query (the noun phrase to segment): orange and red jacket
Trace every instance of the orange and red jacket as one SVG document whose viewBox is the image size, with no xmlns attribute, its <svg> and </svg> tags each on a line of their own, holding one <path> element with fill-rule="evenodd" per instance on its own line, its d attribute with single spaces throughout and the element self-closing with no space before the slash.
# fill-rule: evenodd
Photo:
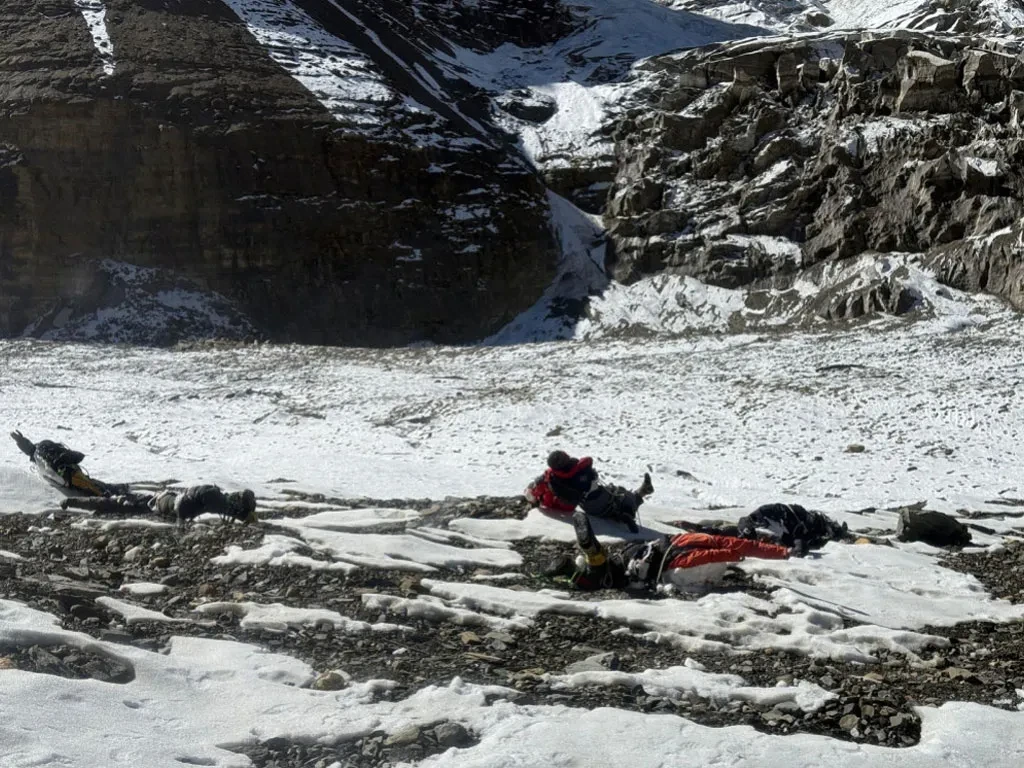
<svg viewBox="0 0 1024 768">
<path fill-rule="evenodd" d="M 728 536 L 699 533 L 685 533 L 672 536 L 663 571 L 679 568 L 688 568 L 712 563 L 737 562 L 748 556 L 765 559 L 788 559 L 790 549 L 780 545 Z"/>
</svg>

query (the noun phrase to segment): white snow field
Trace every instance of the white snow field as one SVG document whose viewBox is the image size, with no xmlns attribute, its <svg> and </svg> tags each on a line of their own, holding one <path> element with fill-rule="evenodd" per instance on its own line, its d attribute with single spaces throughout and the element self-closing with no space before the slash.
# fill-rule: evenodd
<svg viewBox="0 0 1024 768">
<path fill-rule="evenodd" d="M 1024 608 L 991 597 L 973 577 L 943 568 L 928 545 L 828 545 L 817 557 L 787 561 L 747 561 L 740 566 L 775 589 L 769 598 L 713 591 L 699 598 L 571 600 L 560 590 L 515 589 L 521 558 L 510 545 L 527 536 L 572 542 L 565 518 L 533 511 L 523 520 L 454 519 L 447 527 L 416 527 L 418 512 L 400 507 L 349 509 L 344 499 L 514 495 L 543 468 L 544 455 L 555 446 L 594 457 L 606 478 L 632 486 L 649 467 L 657 490 L 642 510 L 642 537 L 672 530 L 671 519 L 735 518 L 755 505 L 780 499 L 822 509 L 857 529 L 893 530 L 896 504 L 924 501 L 933 509 L 1003 511 L 1008 517 L 984 521 L 997 535 L 974 534 L 981 547 L 998 547 L 1018 523 L 1024 410 L 1020 395 L 1022 320 L 1000 311 L 971 323 L 878 321 L 854 330 L 815 334 L 716 336 L 373 351 L 259 345 L 184 351 L 24 341 L 0 342 L 0 427 L 62 441 L 87 454 L 85 468 L 108 481 L 197 483 L 256 488 L 263 510 L 305 505 L 311 515 L 269 523 L 257 548 L 229 547 L 213 565 L 247 564 L 265 568 L 402 569 L 422 574 L 425 593 L 413 599 L 367 593 L 363 600 L 389 618 L 373 624 L 326 610 L 247 602 L 202 604 L 184 621 L 208 622 L 225 610 L 271 632 L 310 624 L 343 633 L 385 632 L 400 646 L 406 620 L 415 617 L 516 633 L 544 613 L 593 616 L 637 638 L 678 648 L 678 664 L 666 670 L 558 676 L 558 685 L 638 685 L 664 695 L 789 702 L 813 709 L 829 695 L 804 681 L 761 690 L 737 676 L 705 674 L 686 654 L 713 651 L 732 655 L 780 648 L 824 659 L 866 662 L 882 649 L 916 662 L 927 643 L 945 643 L 922 628 L 969 620 L 1020 621 Z M 480 742 L 422 760 L 425 766 L 592 765 L 595 752 L 610 765 L 853 766 L 1018 766 L 1024 758 L 1023 714 L 965 702 L 921 709 L 923 736 L 918 746 L 894 750 L 806 735 L 775 737 L 740 726 L 713 730 L 676 716 L 515 704 L 502 689 L 453 680 L 392 704 L 374 698 L 386 679 L 327 693 L 303 687 L 315 674 L 302 662 L 240 643 L 179 637 L 168 656 L 112 644 L 61 629 L 55 617 L 0 599 L 0 647 L 59 642 L 117 658 L 136 672 L 125 686 L 0 669 L 0 766 L 245 766 L 249 759 L 226 748 L 274 737 L 326 742 L 439 721 L 439 712 L 475 731 Z M 36 477 L 11 441 L 0 452 L 0 512 L 36 512 L 42 536 L 60 496 Z M 168 620 L 134 602 L 157 586 L 137 583 L 104 603 L 126 622 Z M 323 493 L 325 501 L 295 502 L 287 490 Z M 476 575 L 470 583 L 445 580 L 450 568 Z M 623 533 L 607 524 L 597 530 L 608 541 Z M 74 525 L 115 525 L 86 517 Z"/>
</svg>

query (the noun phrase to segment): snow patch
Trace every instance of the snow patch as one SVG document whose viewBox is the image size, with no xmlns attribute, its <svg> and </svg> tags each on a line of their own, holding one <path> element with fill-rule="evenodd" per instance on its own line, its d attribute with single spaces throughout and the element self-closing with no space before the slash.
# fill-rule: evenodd
<svg viewBox="0 0 1024 768">
<path fill-rule="evenodd" d="M 188 623 L 192 620 L 187 618 L 171 616 L 110 597 L 103 596 L 95 598 L 95 603 L 121 616 L 127 624 L 131 624 L 143 622 L 166 623 Z"/>
<path fill-rule="evenodd" d="M 150 596 L 162 594 L 167 592 L 169 588 L 167 585 L 163 584 L 147 582 L 135 582 L 133 583 L 125 583 L 120 586 L 119 591 L 130 595 L 141 596 Z"/>
<path fill-rule="evenodd" d="M 629 688 L 640 687 L 650 696 L 662 697 L 675 701 L 694 697 L 720 703 L 735 701 L 747 702 L 763 706 L 793 705 L 803 712 L 814 712 L 838 696 L 806 681 L 797 681 L 794 685 L 781 684 L 772 688 L 750 687 L 739 675 L 707 673 L 688 658 L 684 665 L 635 673 L 616 671 L 587 671 L 564 675 L 552 675 L 548 677 L 555 689 L 575 688 L 590 686 L 616 686 Z"/>
<path fill-rule="evenodd" d="M 341 126 L 357 132 L 387 133 L 395 122 L 412 117 L 432 128 L 439 121 L 435 114 L 414 100 L 399 93 L 389 84 L 374 62 L 354 45 L 328 32 L 292 0 L 224 0 L 276 62 L 315 97 Z M 422 145 L 436 143 L 437 135 L 428 130 L 409 130 L 406 134 Z"/>
<path fill-rule="evenodd" d="M 244 629 L 259 629 L 272 632 L 283 633 L 290 629 L 308 627 L 325 628 L 348 634 L 367 632 L 388 632 L 409 631 L 410 628 L 388 623 L 371 623 L 346 617 L 337 612 L 323 609 L 290 607 L 279 603 L 263 604 L 252 602 L 213 602 L 198 606 L 194 611 L 201 615 L 217 615 L 226 613 L 240 618 L 240 626 Z"/>
<path fill-rule="evenodd" d="M 550 212 L 550 222 L 558 243 L 560 255 L 555 279 L 538 302 L 492 336 L 483 341 L 483 345 L 503 345 L 539 341 L 574 338 L 577 319 L 588 297 L 605 289 L 610 282 L 605 268 L 607 243 L 603 228 L 598 217 L 587 214 L 564 198 L 548 190 L 547 195 Z"/>
<path fill-rule="evenodd" d="M 105 75 L 109 76 L 113 74 L 115 69 L 114 50 L 106 25 L 106 8 L 103 0 L 74 0 L 74 4 L 84 18 L 95 48 L 102 62 L 102 67 Z"/>
</svg>

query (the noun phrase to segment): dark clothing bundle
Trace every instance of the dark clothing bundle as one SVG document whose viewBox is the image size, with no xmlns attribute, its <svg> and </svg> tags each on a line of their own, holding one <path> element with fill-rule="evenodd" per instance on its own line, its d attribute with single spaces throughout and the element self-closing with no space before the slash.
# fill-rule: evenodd
<svg viewBox="0 0 1024 768">
<path fill-rule="evenodd" d="M 770 559 L 787 559 L 791 553 L 788 548 L 780 545 L 730 536 L 695 533 L 665 535 L 651 541 L 629 543 L 610 555 L 598 541 L 584 513 L 576 512 L 573 521 L 577 542 L 585 557 L 585 565 L 577 570 L 570 579 L 575 589 L 592 590 L 613 588 L 654 590 L 665 575 L 679 569 L 690 569 L 713 564 L 738 562 L 747 557 Z"/>
<path fill-rule="evenodd" d="M 130 492 L 128 485 L 107 484 L 89 477 L 79 466 L 85 455 L 62 444 L 47 440 L 34 443 L 15 430 L 11 435 L 21 451 L 27 455 L 43 477 L 72 497 L 64 500 L 61 505 L 63 509 L 74 508 L 88 510 L 100 515 L 134 516 L 155 513 L 167 519 L 174 519 L 181 527 L 205 513 L 217 514 L 224 520 L 238 520 L 244 523 L 256 522 L 256 499 L 252 490 L 224 494 L 216 485 L 200 485 L 188 487 L 180 493 L 165 491 L 155 495 Z"/>
<path fill-rule="evenodd" d="M 738 521 L 739 536 L 749 539 L 770 539 L 782 545 L 796 549 L 798 553 L 820 548 L 830 541 L 844 539 L 848 533 L 847 525 L 838 523 L 822 513 L 810 511 L 799 505 L 775 503 L 763 505 Z"/>
<path fill-rule="evenodd" d="M 181 492 L 164 491 L 156 495 L 132 493 L 101 498 L 79 499 L 67 499 L 62 504 L 63 509 L 74 508 L 87 510 L 99 515 L 132 516 L 155 514 L 167 520 L 172 520 L 183 526 L 193 521 L 202 514 L 216 514 L 225 520 L 237 520 L 244 523 L 256 522 L 256 502 L 254 493 L 250 490 L 229 493 L 225 493 L 216 485 L 199 485 L 190 487 Z"/>
<path fill-rule="evenodd" d="M 90 477 L 80 466 L 85 457 L 83 453 L 69 448 L 64 444 L 46 440 L 34 443 L 23 436 L 18 430 L 10 434 L 21 451 L 27 455 L 42 477 L 65 493 L 97 497 L 126 492 L 128 486 L 108 484 Z"/>
</svg>

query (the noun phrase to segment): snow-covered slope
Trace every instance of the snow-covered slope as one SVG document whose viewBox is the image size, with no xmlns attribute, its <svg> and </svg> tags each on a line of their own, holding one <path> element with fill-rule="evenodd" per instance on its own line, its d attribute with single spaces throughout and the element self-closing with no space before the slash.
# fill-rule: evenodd
<svg viewBox="0 0 1024 768">
<path fill-rule="evenodd" d="M 590 163 L 609 162 L 614 149 L 607 129 L 626 93 L 616 83 L 625 79 L 634 63 L 642 59 L 669 51 L 766 33 L 762 27 L 720 21 L 696 13 L 663 7 L 649 0 L 588 0 L 572 4 L 577 29 L 552 44 L 528 49 L 509 43 L 491 51 L 481 52 L 453 45 L 451 54 L 439 53 L 451 72 L 500 97 L 496 104 L 507 104 L 498 114 L 498 124 L 518 136 L 525 154 L 537 168 L 545 171 L 566 170 Z M 551 117 L 541 122 L 515 117 L 523 92 L 553 110 Z M 512 103 L 512 114 L 505 110 Z"/>
<path fill-rule="evenodd" d="M 36 597 L 55 584 L 77 605 L 99 593 L 111 566 L 128 575 L 146 561 L 165 583 L 124 581 L 116 595 L 94 598 L 109 628 L 64 629 L 56 616 L 11 599 L 0 600 L 0 736 L 6 765 L 246 767 L 254 749 L 296 743 L 307 749 L 341 749 L 377 733 L 394 748 L 444 720 L 460 724 L 472 739 L 372 765 L 477 766 L 575 764 L 582 755 L 616 755 L 624 743 L 634 766 L 727 758 L 731 764 L 773 768 L 826 759 L 835 767 L 935 765 L 1010 768 L 1024 758 L 1018 727 L 1024 692 L 1005 688 L 1000 699 L 968 704 L 936 689 L 937 706 L 907 705 L 922 731 L 898 750 L 849 725 L 842 741 L 824 735 L 759 733 L 748 726 L 706 728 L 684 714 L 523 702 L 511 676 L 494 685 L 449 678 L 399 686 L 397 659 L 414 659 L 444 629 L 452 629 L 456 661 L 476 681 L 481 657 L 544 681 L 558 697 L 585 690 L 597 702 L 623 689 L 670 702 L 711 702 L 719 723 L 737 723 L 745 703 L 772 718 L 813 716 L 836 702 L 835 679 L 849 674 L 863 702 L 898 673 L 930 674 L 954 647 L 941 629 L 965 621 L 987 622 L 986 636 L 1020 624 L 1024 606 L 990 596 L 976 578 L 943 566 L 942 551 L 922 544 L 832 544 L 807 560 L 743 562 L 748 588 L 654 599 L 574 595 L 525 580 L 530 545 L 567 550 L 574 534 L 563 516 L 480 516 L 464 504 L 446 522 L 426 524 L 436 505 L 400 500 L 516 493 L 535 475 L 552 445 L 595 453 L 604 478 L 630 484 L 650 468 L 657 491 L 643 507 L 641 538 L 677 530 L 669 521 L 707 517 L 732 520 L 764 500 L 800 501 L 827 511 L 856 531 L 893 532 L 897 503 L 925 501 L 931 509 L 988 514 L 974 543 L 993 552 L 1019 534 L 1024 409 L 1011 384 L 1021 365 L 1020 319 L 1006 316 L 953 335 L 919 326 L 831 334 L 529 345 L 496 349 L 446 348 L 373 352 L 266 346 L 180 351 L 25 342 L 0 342 L 0 423 L 83 449 L 91 472 L 110 480 L 214 482 L 256 488 L 265 520 L 258 532 L 198 526 L 187 535 L 155 522 L 48 516 L 56 501 L 12 443 L 0 451 L 0 513 L 35 512 L 31 530 L 0 547 L 0 579 L 43 565 L 49 578 L 27 582 Z M 538 669 L 536 627 L 548 621 L 581 623 L 568 645 L 587 646 L 599 626 L 622 647 L 622 669 Z M 339 648 L 368 648 L 387 647 L 387 663 L 351 684 L 346 669 L 316 668 L 299 658 L 316 641 L 320 667 Z M 121 668 L 120 680 L 72 679 L 32 667 L 52 662 L 47 650 Z M 199 554 L 200 597 L 177 594 L 185 569 L 164 554 Z M 752 656 L 783 664 L 767 681 L 752 681 L 742 669 Z M 790 671 L 808 658 L 832 676 L 824 688 Z M 349 506 L 365 493 L 395 498 L 393 506 Z M 90 542 L 87 567 L 67 558 L 75 540 Z M 990 676 L 985 655 L 960 661 L 978 669 L 956 674 Z M 689 656 L 723 660 L 733 672 L 711 672 Z M 627 649 L 671 660 L 651 667 L 625 654 Z M 604 542 L 627 536 L 618 526 L 597 523 Z M 328 587 L 304 599 L 302 585 L 323 575 Z M 504 646 L 500 659 L 480 638 L 490 631 Z M 397 573 L 415 587 L 382 590 Z M 140 531 L 152 544 L 125 548 Z"/>
<path fill-rule="evenodd" d="M 679 516 L 689 510 L 747 506 L 781 497 L 832 511 L 927 501 L 941 509 L 984 508 L 988 499 L 1024 496 L 1010 467 L 1024 461 L 1024 414 L 1012 386 L 1021 357 L 1018 319 L 997 314 L 982 323 L 967 315 L 962 322 L 880 323 L 841 333 L 704 335 L 668 341 L 638 338 L 563 344 L 530 344 L 471 349 L 423 348 L 387 352 L 259 345 L 179 351 L 95 346 L 24 342 L 0 344 L 0 423 L 38 440 L 50 436 L 87 453 L 86 467 L 108 481 L 182 480 L 251 485 L 267 496 L 288 488 L 345 496 L 517 494 L 556 442 L 581 453 L 596 450 L 607 478 L 633 487 L 646 465 L 654 468 L 659 492 L 644 512 Z M 0 457 L 9 482 L 3 488 L 30 490 L 37 510 L 38 487 L 15 478 L 30 468 L 11 443 Z M 863 452 L 845 452 L 852 443 L 866 447 Z"/>
<path fill-rule="evenodd" d="M 157 345 L 168 345 L 176 342 L 215 338 L 227 340 L 255 339 L 259 335 L 251 321 L 230 301 L 166 270 L 149 269 L 111 260 L 104 260 L 99 264 L 93 285 L 77 297 L 58 304 L 24 331 L 24 335 L 54 341 L 92 341 Z"/>
</svg>

